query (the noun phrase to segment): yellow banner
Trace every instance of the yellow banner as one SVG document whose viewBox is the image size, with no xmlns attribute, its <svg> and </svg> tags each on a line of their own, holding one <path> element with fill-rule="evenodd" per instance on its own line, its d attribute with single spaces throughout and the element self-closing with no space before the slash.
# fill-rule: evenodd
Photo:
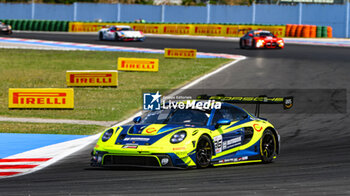
<svg viewBox="0 0 350 196">
<path fill-rule="evenodd" d="M 190 35 L 193 28 L 192 25 L 173 24 L 163 24 L 163 32 L 164 34 L 168 34 L 185 35 Z"/>
<path fill-rule="evenodd" d="M 74 109 L 74 89 L 70 88 L 30 88 L 9 88 L 9 108 L 12 109 L 18 108 L 25 109 L 36 109 L 40 108 L 45 109 Z"/>
<path fill-rule="evenodd" d="M 67 86 L 83 86 L 88 87 L 99 86 L 112 87 L 116 87 L 118 84 L 118 72 L 115 70 L 73 70 L 69 71 L 66 71 L 66 80 Z"/>
<path fill-rule="evenodd" d="M 165 48 L 164 55 L 167 58 L 196 58 L 196 54 L 197 50 L 195 49 L 179 49 L 169 48 Z"/>
<path fill-rule="evenodd" d="M 126 25 L 131 27 L 136 30 L 142 31 L 143 33 L 152 34 L 165 34 L 188 35 L 216 36 L 235 37 L 241 37 L 246 33 L 251 30 L 258 30 L 258 29 L 271 31 L 274 34 L 280 37 L 284 37 L 286 27 L 282 25 L 281 26 L 259 25 L 229 25 L 207 24 L 155 24 L 133 23 L 100 23 L 86 22 L 88 23 L 80 22 L 69 22 L 69 32 L 98 32 L 101 28 L 112 25 Z"/>
<path fill-rule="evenodd" d="M 134 24 L 129 24 L 129 26 L 131 26 L 134 30 L 138 31 L 142 31 L 143 33 L 154 34 L 161 34 L 163 33 L 162 29 L 162 25 L 160 24 L 148 24 L 132 23 Z"/>
<path fill-rule="evenodd" d="M 224 36 L 223 25 L 217 25 L 197 24 L 193 24 L 193 30 L 192 35 L 197 35 L 214 36 Z"/>
<path fill-rule="evenodd" d="M 158 59 L 153 59 L 135 58 L 118 58 L 118 70 L 123 71 L 141 71 L 156 72 L 158 71 L 159 63 Z"/>
</svg>

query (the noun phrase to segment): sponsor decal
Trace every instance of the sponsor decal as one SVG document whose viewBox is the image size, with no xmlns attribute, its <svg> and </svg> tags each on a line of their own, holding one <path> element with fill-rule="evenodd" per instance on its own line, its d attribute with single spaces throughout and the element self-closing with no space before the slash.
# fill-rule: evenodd
<svg viewBox="0 0 350 196">
<path fill-rule="evenodd" d="M 23 89 L 17 88 L 9 88 L 9 99 L 8 101 L 10 110 L 15 108 L 22 109 L 35 109 L 39 108 L 44 109 L 74 109 L 74 89 L 70 88 L 65 89 L 59 88 L 21 88 Z"/>
<path fill-rule="evenodd" d="M 133 23 L 132 28 L 137 31 L 142 31 L 144 33 L 158 34 L 162 33 L 161 30 L 161 25 L 145 24 L 134 24 Z"/>
<path fill-rule="evenodd" d="M 74 70 L 68 70 L 70 71 L 66 71 L 66 80 L 67 86 L 115 86 L 115 88 L 118 84 L 118 71 L 114 70 L 92 70 L 86 71 Z"/>
<path fill-rule="evenodd" d="M 178 35 L 184 34 L 188 34 L 186 35 L 190 34 L 191 26 L 189 25 L 170 25 L 166 24 L 164 25 L 163 26 L 163 33 L 166 34 L 180 34 Z"/>
<path fill-rule="evenodd" d="M 158 59 L 152 59 L 134 58 L 118 58 L 118 70 L 125 71 L 143 71 L 156 72 L 158 71 L 159 63 Z"/>
<path fill-rule="evenodd" d="M 138 147 L 138 145 L 125 145 L 121 148 L 137 149 Z"/>
<path fill-rule="evenodd" d="M 226 141 L 223 141 L 222 148 L 222 150 L 226 150 L 232 148 L 241 144 L 241 137 L 235 137 L 237 138 L 230 139 Z"/>
<path fill-rule="evenodd" d="M 213 138 L 214 140 L 214 142 L 215 152 L 218 153 L 222 152 L 222 135 L 218 135 L 220 136 L 217 136 Z"/>
<path fill-rule="evenodd" d="M 258 124 L 254 124 L 253 126 L 255 131 L 259 132 L 264 128 Z"/>
<path fill-rule="evenodd" d="M 169 48 L 165 48 L 164 55 L 167 58 L 196 58 L 196 54 L 197 50 L 195 49 L 179 49 Z"/>
<path fill-rule="evenodd" d="M 173 149 L 174 151 L 181 150 L 186 150 L 186 148 L 184 147 L 174 147 Z"/>
<path fill-rule="evenodd" d="M 222 35 L 222 26 L 216 25 L 194 25 L 194 33 L 192 34 L 197 35 L 213 35 L 217 36 Z"/>
<path fill-rule="evenodd" d="M 124 141 L 144 141 L 145 142 L 150 140 L 150 138 L 138 137 L 128 137 L 124 138 Z"/>
<path fill-rule="evenodd" d="M 158 130 L 154 129 L 156 128 L 150 127 L 152 128 L 148 128 L 144 131 L 146 131 L 146 133 L 152 133 Z"/>
<path fill-rule="evenodd" d="M 233 158 L 227 159 L 219 160 L 219 163 L 223 163 L 236 162 L 244 161 L 248 160 L 248 156 L 243 156 L 245 157 Z"/>
</svg>

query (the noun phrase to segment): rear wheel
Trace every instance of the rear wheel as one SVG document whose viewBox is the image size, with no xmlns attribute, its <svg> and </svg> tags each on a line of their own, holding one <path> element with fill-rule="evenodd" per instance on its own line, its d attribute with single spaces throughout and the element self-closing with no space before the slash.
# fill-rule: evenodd
<svg viewBox="0 0 350 196">
<path fill-rule="evenodd" d="M 210 166 L 211 158 L 213 153 L 213 149 L 211 141 L 208 136 L 204 135 L 200 137 L 197 144 L 196 155 L 196 162 L 197 168 L 205 168 L 209 166 Z"/>
<path fill-rule="evenodd" d="M 102 42 L 103 38 L 103 33 L 101 31 L 99 34 L 99 40 L 101 40 Z"/>
<path fill-rule="evenodd" d="M 245 48 L 244 45 L 243 41 L 245 40 L 241 39 L 240 40 L 239 44 L 240 48 L 240 49 L 244 49 Z"/>
<path fill-rule="evenodd" d="M 255 49 L 256 47 L 256 42 L 254 38 L 252 41 L 251 49 Z"/>
<path fill-rule="evenodd" d="M 264 132 L 262 137 L 260 141 L 260 153 L 262 162 L 267 163 L 268 163 L 272 162 L 277 153 L 276 154 L 277 146 L 276 138 L 275 136 L 270 129 L 266 129 Z"/>
</svg>

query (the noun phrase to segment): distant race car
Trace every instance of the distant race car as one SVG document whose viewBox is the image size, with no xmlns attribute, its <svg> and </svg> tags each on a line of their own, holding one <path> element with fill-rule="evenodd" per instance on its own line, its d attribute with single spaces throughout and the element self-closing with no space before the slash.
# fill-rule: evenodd
<svg viewBox="0 0 350 196">
<path fill-rule="evenodd" d="M 271 123 L 266 120 L 249 113 L 243 109 L 231 104 L 232 103 L 283 104 L 285 108 L 291 108 L 293 103 L 293 97 L 278 98 L 262 97 L 219 97 L 221 96 L 208 97 L 200 96 L 205 100 L 193 100 L 189 103 L 200 107 L 208 103 L 207 108 L 187 109 L 164 109 L 151 111 L 142 118 L 137 116 L 134 120 L 135 125 L 115 126 L 107 129 L 100 137 L 92 152 L 91 165 L 95 167 L 124 166 L 172 167 L 183 168 L 194 167 L 201 168 L 242 163 L 249 163 L 258 162 L 269 163 L 273 161 L 279 153 L 280 145 L 280 137 L 277 131 Z M 216 108 L 218 102 L 213 100 L 226 101 L 221 103 L 220 109 Z M 208 106 L 213 106 L 216 105 L 214 108 Z"/>
<path fill-rule="evenodd" d="M 261 48 L 280 48 L 280 49 L 284 48 L 285 43 L 283 39 L 276 36 L 269 31 L 261 30 L 251 30 L 242 37 L 240 39 L 239 44 L 241 49 L 245 49 L 250 48 L 248 49 Z"/>
<path fill-rule="evenodd" d="M 129 26 L 112 26 L 108 28 L 102 28 L 98 33 L 99 40 L 107 40 L 126 41 L 143 41 L 146 39 L 145 38 L 144 34 L 140 31 L 136 31 Z"/>
<path fill-rule="evenodd" d="M 4 24 L 6 23 L 0 22 L 0 33 L 8 34 L 8 35 L 12 34 L 12 27 L 9 25 Z"/>
</svg>

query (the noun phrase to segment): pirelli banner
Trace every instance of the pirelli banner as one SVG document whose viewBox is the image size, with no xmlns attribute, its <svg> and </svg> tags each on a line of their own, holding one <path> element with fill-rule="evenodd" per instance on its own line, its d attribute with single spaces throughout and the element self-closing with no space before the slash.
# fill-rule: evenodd
<svg viewBox="0 0 350 196">
<path fill-rule="evenodd" d="M 69 70 L 67 71 L 66 72 L 66 80 L 67 86 L 72 87 L 117 87 L 118 83 L 118 71 L 114 70 Z"/>
<path fill-rule="evenodd" d="M 9 96 L 8 105 L 10 109 L 74 109 L 74 89 L 70 88 L 9 88 Z"/>
<path fill-rule="evenodd" d="M 118 68 L 116 68 L 120 71 L 139 71 L 158 72 L 159 64 L 159 60 L 157 59 L 136 58 L 118 58 Z"/>
<path fill-rule="evenodd" d="M 164 57 L 169 58 L 196 58 L 197 49 L 183 49 L 169 48 L 165 48 L 164 55 Z"/>
<path fill-rule="evenodd" d="M 271 31 L 271 32 L 280 37 L 284 37 L 285 33 L 286 26 L 282 25 L 278 26 L 274 25 L 231 25 L 209 24 L 163 24 L 128 23 L 113 23 L 79 22 L 69 22 L 69 32 L 97 32 L 102 28 L 109 25 L 124 25 L 131 26 L 133 29 L 141 31 L 148 34 L 165 34 L 186 35 L 209 36 L 239 37 L 243 36 L 246 33 L 251 30 L 258 30 L 258 29 Z"/>
</svg>

